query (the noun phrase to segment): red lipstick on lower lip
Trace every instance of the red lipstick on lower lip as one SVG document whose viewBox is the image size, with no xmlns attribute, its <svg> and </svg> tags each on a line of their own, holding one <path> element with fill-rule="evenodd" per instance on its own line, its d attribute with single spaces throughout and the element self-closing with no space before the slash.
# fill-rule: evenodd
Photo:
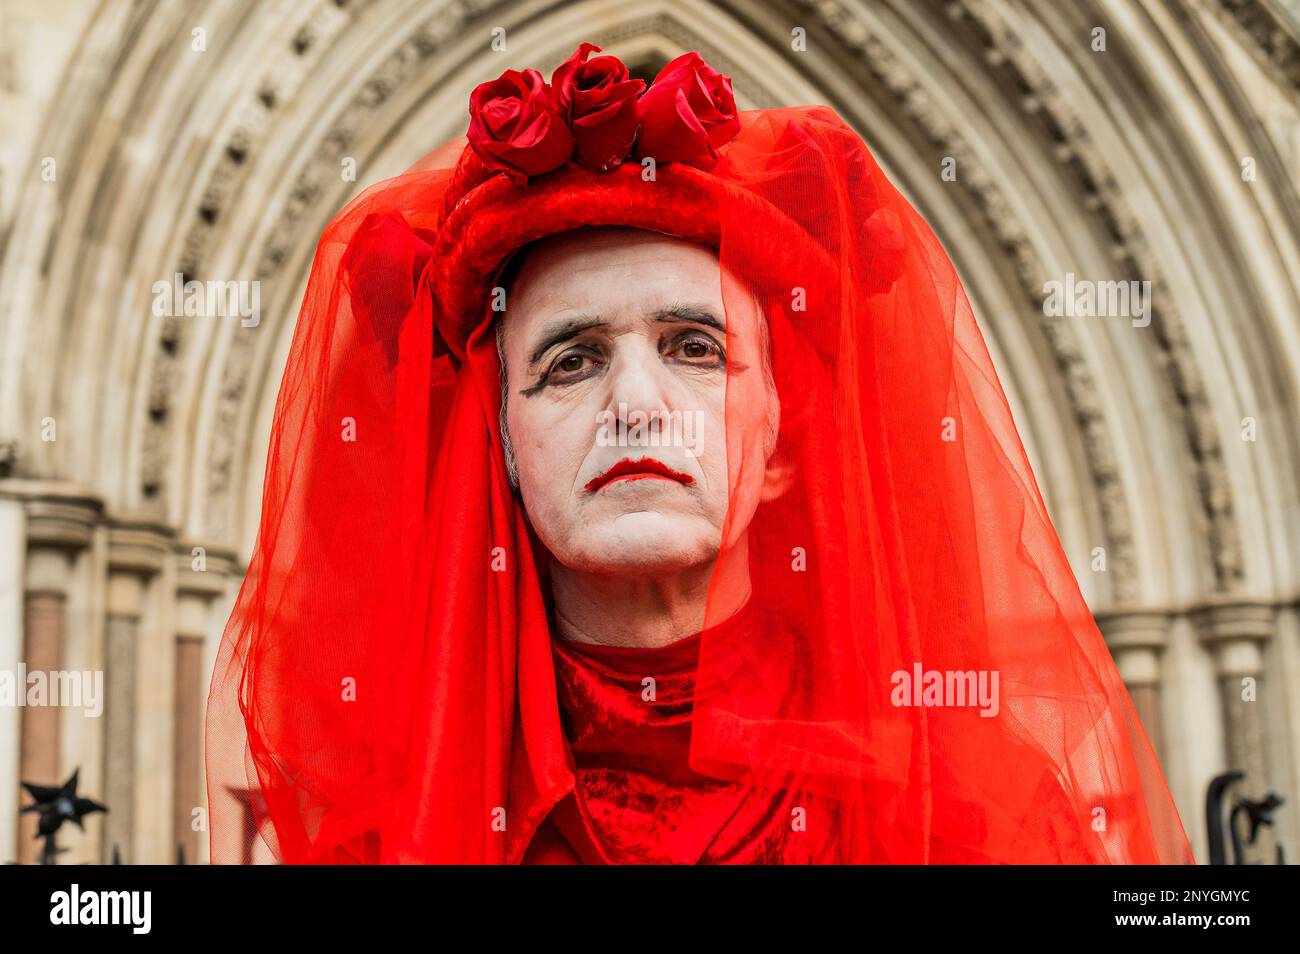
<svg viewBox="0 0 1300 954">
<path fill-rule="evenodd" d="M 588 492 L 595 492 L 605 485 L 619 478 L 652 477 L 661 477 L 675 480 L 685 485 L 693 484 L 694 480 L 690 475 L 673 470 L 654 458 L 644 457 L 637 460 L 626 458 L 620 460 L 605 472 L 592 479 L 584 486 Z"/>
</svg>

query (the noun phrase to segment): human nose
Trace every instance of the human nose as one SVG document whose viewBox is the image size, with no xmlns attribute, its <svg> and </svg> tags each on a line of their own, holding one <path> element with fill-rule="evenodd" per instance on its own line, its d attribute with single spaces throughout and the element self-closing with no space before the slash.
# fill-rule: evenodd
<svg viewBox="0 0 1300 954">
<path fill-rule="evenodd" d="M 667 370 L 655 349 L 649 345 L 638 343 L 621 347 L 611 364 L 607 381 L 609 389 L 607 410 L 625 425 L 646 427 L 653 433 L 665 429 L 670 418 L 671 382 Z"/>
</svg>

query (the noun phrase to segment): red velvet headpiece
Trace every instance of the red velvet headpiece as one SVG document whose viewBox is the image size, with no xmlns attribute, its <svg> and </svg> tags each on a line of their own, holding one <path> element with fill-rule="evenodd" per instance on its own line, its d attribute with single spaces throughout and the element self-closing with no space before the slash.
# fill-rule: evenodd
<svg viewBox="0 0 1300 954">
<path fill-rule="evenodd" d="M 598 47 L 585 42 L 556 72 L 549 87 L 534 70 L 508 73 L 478 88 L 471 98 L 470 148 L 464 150 L 454 172 L 434 246 L 428 279 L 439 304 L 438 335 L 453 354 L 463 360 L 465 340 L 480 319 L 498 270 L 516 249 L 545 236 L 585 226 L 617 225 L 664 233 L 717 248 L 720 244 L 719 201 L 745 205 L 756 228 L 786 238 L 764 269 L 776 269 L 792 287 L 811 271 L 833 268 L 831 257 L 793 219 L 759 195 L 712 171 L 728 154 L 728 146 L 741 128 L 729 79 L 710 68 L 694 51 L 669 62 L 647 90 L 640 81 L 627 81 L 627 69 L 612 55 L 586 60 Z M 584 160 L 583 143 L 609 138 L 614 137 L 598 153 L 603 159 L 598 166 Z M 529 121 L 492 127 L 485 115 L 526 116 Z M 594 102 L 580 95 L 589 87 L 597 92 Z M 627 117 L 637 119 L 627 134 Z"/>
</svg>

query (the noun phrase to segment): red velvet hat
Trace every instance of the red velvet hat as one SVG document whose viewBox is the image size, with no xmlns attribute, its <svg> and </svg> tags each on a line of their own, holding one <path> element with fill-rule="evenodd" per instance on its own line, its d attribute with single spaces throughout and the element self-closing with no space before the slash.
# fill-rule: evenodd
<svg viewBox="0 0 1300 954">
<path fill-rule="evenodd" d="M 512 71 L 477 88 L 471 98 L 468 143 L 453 174 L 427 277 L 441 309 L 436 319 L 440 339 L 461 360 L 468 335 L 485 314 L 485 305 L 500 270 L 516 249 L 549 235 L 586 226 L 618 225 L 663 233 L 718 248 L 720 240 L 719 202 L 724 200 L 747 211 L 747 220 L 766 234 L 785 236 L 776 259 L 766 254 L 762 268 L 766 277 L 780 276 L 786 289 L 833 268 L 831 257 L 788 214 L 728 176 L 730 145 L 748 118 L 737 112 L 730 78 L 714 71 L 693 51 L 669 62 L 650 86 L 628 78 L 627 68 L 614 56 L 587 57 L 600 48 L 585 42 L 546 84 L 536 70 Z"/>
</svg>

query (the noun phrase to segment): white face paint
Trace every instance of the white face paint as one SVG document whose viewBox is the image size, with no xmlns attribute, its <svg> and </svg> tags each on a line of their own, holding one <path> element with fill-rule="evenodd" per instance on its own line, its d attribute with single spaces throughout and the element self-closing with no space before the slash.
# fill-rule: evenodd
<svg viewBox="0 0 1300 954">
<path fill-rule="evenodd" d="M 561 564 L 572 569 L 620 576 L 670 573 L 712 561 L 719 554 L 732 485 L 739 499 L 728 532 L 728 547 L 746 530 L 763 493 L 765 472 L 779 421 L 779 405 L 765 367 L 766 331 L 759 304 L 748 296 L 724 310 L 720 261 L 713 249 L 657 233 L 625 228 L 590 228 L 553 236 L 532 247 L 512 284 L 505 317 L 504 351 L 508 385 L 506 421 L 525 510 L 539 538 Z M 626 473 L 609 470 L 621 461 L 631 462 Z M 729 387 L 732 421 L 726 421 Z M 652 473 L 657 464 L 669 473 Z"/>
</svg>

